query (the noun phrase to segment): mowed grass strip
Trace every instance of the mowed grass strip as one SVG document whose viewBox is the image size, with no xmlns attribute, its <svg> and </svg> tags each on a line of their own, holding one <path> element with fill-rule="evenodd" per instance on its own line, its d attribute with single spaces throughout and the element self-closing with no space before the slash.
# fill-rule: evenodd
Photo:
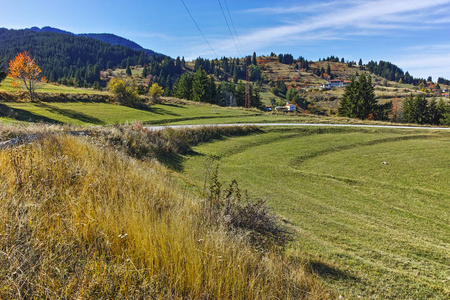
<svg viewBox="0 0 450 300">
<path fill-rule="evenodd" d="M 64 123 L 78 125 L 88 125 L 123 124 L 127 122 L 140 121 L 147 124 L 186 123 L 197 123 L 197 120 L 209 120 L 210 123 L 214 123 L 213 118 L 216 123 L 227 122 L 226 119 L 230 118 L 232 122 L 243 120 L 249 122 L 246 118 L 253 118 L 257 121 L 262 121 L 264 117 L 262 113 L 240 109 L 224 108 L 208 105 L 192 105 L 162 104 L 152 105 L 147 109 L 138 109 L 114 104 L 100 103 L 70 102 L 63 103 L 53 102 L 40 102 L 38 103 L 2 103 L 2 110 L 6 112 L 11 119 L 30 122 L 42 121 Z"/>
<path fill-rule="evenodd" d="M 294 225 L 300 235 L 291 248 L 293 255 L 308 255 L 316 264 L 317 270 L 329 284 L 347 297 L 402 298 L 444 298 L 449 296 L 450 268 L 450 191 L 448 183 L 450 178 L 450 137 L 449 133 L 421 132 L 405 130 L 309 128 L 270 130 L 263 134 L 232 138 L 195 147 L 196 155 L 187 157 L 184 166 L 187 175 L 203 183 L 205 170 L 212 164 L 219 163 L 221 176 L 224 181 L 235 179 L 255 197 L 267 198 L 272 207 Z"/>
<path fill-rule="evenodd" d="M 222 107 L 206 104 L 161 104 L 151 105 L 146 109 L 140 109 L 108 103 L 70 102 L 46 102 L 42 101 L 37 103 L 23 102 L 8 102 L 0 103 L 0 114 L 4 117 L 4 121 L 40 122 L 69 124 L 76 125 L 96 125 L 119 124 L 137 121 L 150 125 L 169 124 L 220 124 L 243 123 L 353 123 L 364 123 L 364 121 L 352 120 L 345 118 L 339 118 L 323 117 L 312 115 L 280 114 L 265 113 L 255 110 L 248 110 L 241 108 Z"/>
</svg>

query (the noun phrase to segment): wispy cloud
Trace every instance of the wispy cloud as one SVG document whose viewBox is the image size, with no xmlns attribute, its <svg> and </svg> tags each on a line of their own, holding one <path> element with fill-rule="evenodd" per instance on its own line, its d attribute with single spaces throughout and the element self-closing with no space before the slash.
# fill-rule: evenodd
<svg viewBox="0 0 450 300">
<path fill-rule="evenodd" d="M 338 7 L 344 4 L 355 3 L 355 1 L 333 1 L 326 3 L 318 3 L 306 5 L 299 6 L 283 7 L 266 7 L 250 9 L 244 10 L 240 12 L 245 13 L 250 13 L 271 14 L 284 14 L 295 13 L 316 12 L 325 9 L 330 9 L 334 7 Z"/>
<path fill-rule="evenodd" d="M 433 45 L 424 45 L 407 49 L 403 49 L 402 54 L 392 59 L 394 63 L 409 71 L 415 77 L 425 78 L 432 75 L 434 81 L 441 77 L 450 78 L 450 57 L 448 54 L 450 51 L 450 44 L 437 44 Z"/>
<path fill-rule="evenodd" d="M 301 21 L 267 28 L 256 29 L 240 36 L 244 48 L 256 49 L 265 45 L 269 42 L 275 44 L 298 35 L 312 34 L 325 30 L 332 30 L 341 36 L 354 35 L 360 30 L 365 34 L 370 34 L 368 29 L 373 29 L 373 34 L 379 34 L 393 29 L 410 31 L 430 28 L 436 21 L 436 10 L 450 12 L 450 8 L 441 8 L 450 4 L 450 0 L 425 1 L 421 0 L 382 0 L 378 1 L 335 1 L 303 7 L 295 6 L 284 8 L 276 7 L 256 8 L 244 12 L 256 14 L 260 13 L 285 14 L 292 18 L 292 14 L 300 14 L 306 11 L 324 11 Z M 214 42 L 219 52 L 232 50 L 231 41 L 227 40 L 222 42 Z M 446 22 L 447 19 L 441 18 L 439 22 Z"/>
<path fill-rule="evenodd" d="M 439 77 L 450 78 L 450 58 L 448 54 L 450 50 L 450 45 L 444 44 L 440 46 L 436 40 L 420 40 L 416 37 L 431 36 L 429 29 L 437 31 L 450 24 L 450 0 L 435 0 L 431 1 L 417 0 L 379 0 L 375 1 L 363 0 L 357 1 L 349 0 L 333 1 L 319 3 L 303 6 L 293 5 L 289 7 L 263 7 L 240 11 L 249 19 L 255 18 L 264 19 L 278 19 L 278 25 L 264 26 L 257 24 L 252 28 L 247 26 L 246 31 L 239 30 L 239 38 L 244 50 L 248 53 L 262 49 L 269 49 L 288 48 L 293 49 L 302 45 L 323 47 L 323 42 L 336 40 L 336 45 L 345 45 L 338 40 L 348 40 L 347 45 L 352 43 L 362 45 L 373 37 L 380 41 L 380 46 L 388 40 L 388 44 L 393 42 L 412 44 L 416 41 L 426 45 L 420 48 L 404 48 L 397 51 L 398 55 L 390 54 L 386 57 L 382 47 L 378 50 L 383 59 L 391 61 L 418 78 L 432 75 L 435 80 Z M 209 40 L 216 52 L 228 56 L 237 56 L 234 41 L 222 37 Z M 211 56 L 210 50 L 203 46 L 186 47 L 193 58 L 199 56 Z"/>
</svg>

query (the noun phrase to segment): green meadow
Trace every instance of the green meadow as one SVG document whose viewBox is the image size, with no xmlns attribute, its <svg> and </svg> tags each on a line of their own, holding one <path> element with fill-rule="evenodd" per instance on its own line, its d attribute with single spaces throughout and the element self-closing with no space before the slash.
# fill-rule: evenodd
<svg viewBox="0 0 450 300">
<path fill-rule="evenodd" d="M 443 298 L 450 297 L 450 133 L 436 131 L 430 132 L 394 129 L 365 129 L 309 128 L 295 129 L 266 129 L 260 134 L 229 138 L 196 146 L 193 153 L 184 157 L 182 167 L 184 175 L 203 189 L 205 179 L 215 166 L 219 166 L 219 177 L 226 184 L 235 178 L 242 188 L 247 190 L 251 198 L 263 198 L 296 232 L 295 239 L 287 250 L 288 255 L 297 258 L 307 259 L 312 269 L 322 276 L 328 285 L 346 298 L 406 299 Z"/>
<path fill-rule="evenodd" d="M 171 104 L 160 104 L 152 105 L 146 108 L 138 109 L 115 104 L 101 103 L 69 102 L 64 103 L 60 102 L 14 103 L 9 102 L 0 104 L 4 115 L 19 121 L 33 122 L 42 121 L 52 123 L 62 123 L 78 125 L 94 125 L 123 124 L 127 122 L 141 121 L 146 124 L 185 124 L 190 123 L 201 124 L 218 123 L 253 122 L 276 121 L 280 122 L 296 120 L 299 119 L 281 115 L 266 115 L 257 111 L 228 108 L 201 104 L 197 105 Z"/>
<path fill-rule="evenodd" d="M 108 103 L 76 102 L 41 102 L 6 102 L 0 103 L 0 114 L 3 122 L 36 122 L 59 123 L 78 125 L 96 125 L 123 124 L 129 122 L 139 121 L 145 124 L 210 124 L 251 123 L 265 123 L 269 122 L 278 123 L 303 123 L 307 122 L 314 123 L 363 123 L 368 121 L 351 120 L 346 118 L 321 117 L 313 115 L 282 114 L 268 113 L 252 109 L 248 110 L 240 108 L 221 107 L 207 104 L 182 104 L 170 103 L 150 105 L 141 109 Z"/>
<path fill-rule="evenodd" d="M 37 87 L 38 87 L 37 92 L 48 93 L 59 93 L 78 94 L 82 93 L 83 94 L 104 94 L 107 92 L 98 91 L 91 89 L 72 87 L 62 85 L 46 83 L 39 83 Z M 11 77 L 7 77 L 0 85 L 0 91 L 11 92 L 16 92 L 21 90 L 16 88 L 11 85 L 12 81 Z"/>
</svg>

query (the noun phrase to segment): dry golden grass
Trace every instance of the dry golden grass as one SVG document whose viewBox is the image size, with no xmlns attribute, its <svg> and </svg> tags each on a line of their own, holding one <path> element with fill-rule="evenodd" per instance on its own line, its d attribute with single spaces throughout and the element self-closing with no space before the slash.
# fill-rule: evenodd
<svg viewBox="0 0 450 300">
<path fill-rule="evenodd" d="M 93 299 L 119 298 L 146 299 L 150 298 L 169 299 L 268 299 L 329 298 L 333 296 L 307 268 L 300 263 L 285 258 L 276 251 L 256 252 L 242 236 L 231 235 L 218 225 L 207 221 L 202 212 L 202 202 L 180 189 L 170 172 L 155 162 L 141 162 L 114 151 L 94 145 L 85 138 L 48 134 L 34 143 L 0 151 L 0 299 L 51 299 L 60 298 Z"/>
</svg>

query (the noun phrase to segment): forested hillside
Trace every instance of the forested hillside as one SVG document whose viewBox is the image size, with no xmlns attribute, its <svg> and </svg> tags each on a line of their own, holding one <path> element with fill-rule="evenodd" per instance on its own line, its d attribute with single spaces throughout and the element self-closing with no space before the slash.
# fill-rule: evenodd
<svg viewBox="0 0 450 300">
<path fill-rule="evenodd" d="M 9 30 L 2 28 L 0 31 L 0 56 L 7 62 L 14 58 L 18 52 L 27 51 L 35 58 L 37 63 L 41 68 L 45 76 L 51 81 L 56 81 L 62 78 L 71 79 L 79 85 L 90 84 L 100 80 L 100 70 L 112 69 L 120 67 L 124 68 L 131 65 L 142 65 L 150 63 L 152 58 L 143 51 L 139 51 L 120 45 L 114 45 L 91 38 L 81 37 L 64 33 L 52 32 L 36 32 L 32 30 Z M 157 59 L 161 62 L 166 57 L 159 55 Z"/>
<path fill-rule="evenodd" d="M 157 53 L 152 50 L 146 49 L 134 42 L 128 39 L 118 36 L 114 34 L 106 33 L 88 33 L 76 34 L 56 28 L 46 26 L 41 28 L 35 27 L 29 29 L 38 32 L 47 32 L 62 33 L 76 36 L 92 38 L 104 42 L 106 42 L 112 45 L 119 45 L 131 48 L 131 49 L 145 52 L 149 55 L 160 55 L 160 53 Z"/>
</svg>

